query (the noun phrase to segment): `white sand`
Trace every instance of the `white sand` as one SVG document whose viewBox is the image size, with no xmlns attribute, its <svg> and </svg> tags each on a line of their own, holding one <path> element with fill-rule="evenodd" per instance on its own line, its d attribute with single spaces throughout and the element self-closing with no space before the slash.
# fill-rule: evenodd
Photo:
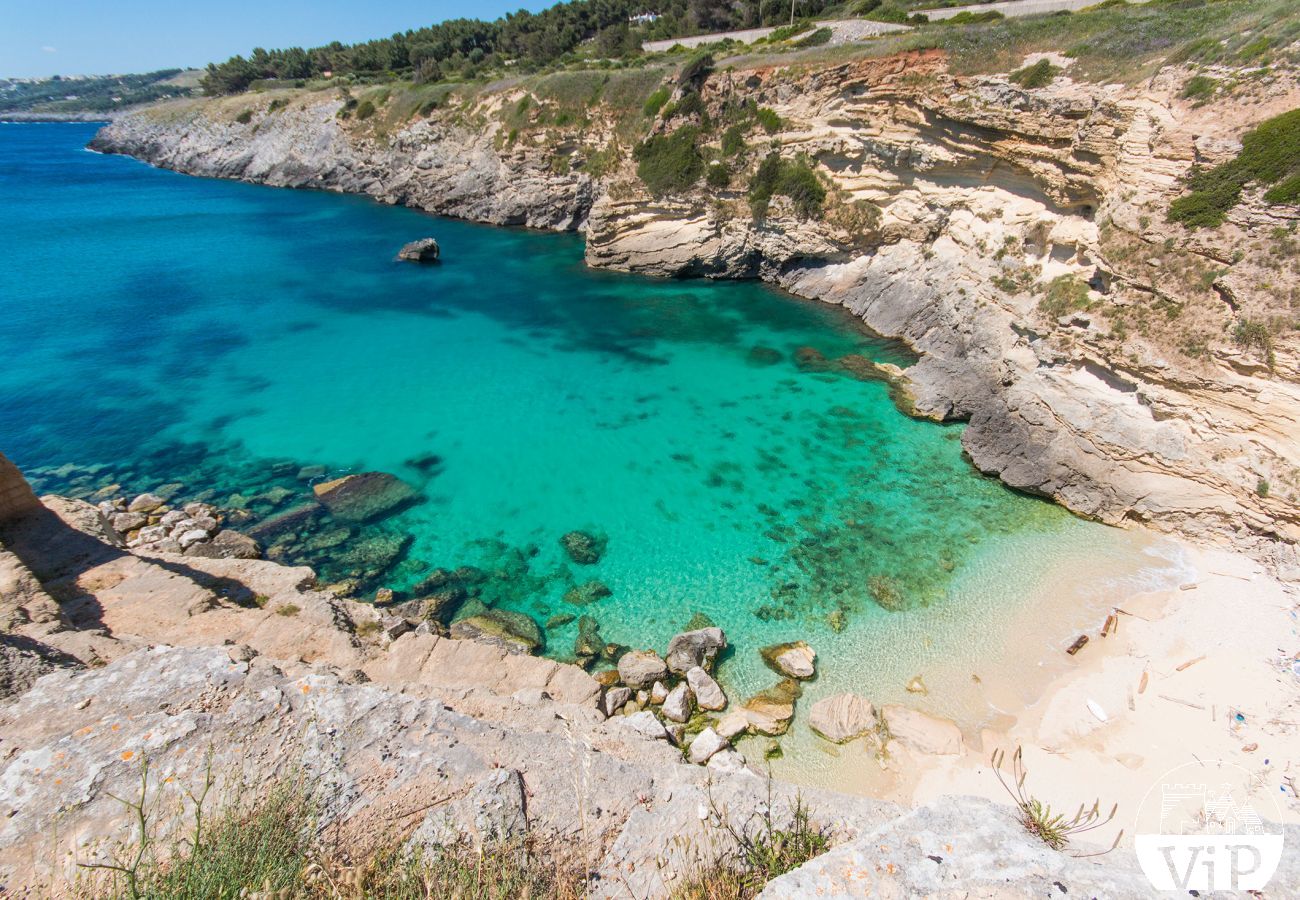
<svg viewBox="0 0 1300 900">
<path fill-rule="evenodd" d="M 1285 821 L 1300 822 L 1300 807 L 1295 788 L 1300 785 L 1300 678 L 1290 668 L 1300 656 L 1299 592 L 1271 578 L 1261 566 L 1243 555 L 1187 546 L 1187 557 L 1197 574 L 1183 588 L 1118 598 L 1118 632 L 1100 638 L 1101 622 L 1090 634 L 1091 640 L 1075 658 L 1078 664 L 1049 682 L 1042 700 L 1020 713 L 1006 729 L 967 736 L 967 750 L 962 756 L 922 757 L 904 751 L 893 753 L 887 765 L 895 780 L 885 792 L 896 799 L 923 802 L 945 794 L 972 794 L 1010 802 L 988 765 L 992 749 L 1023 746 L 1030 792 L 1054 808 L 1071 814 L 1080 803 L 1120 804 L 1114 824 L 1095 834 L 1096 842 L 1108 844 L 1121 826 L 1131 835 L 1133 820 L 1145 795 L 1172 768 L 1197 761 L 1226 760 L 1257 774 L 1259 791 L 1272 795 Z M 1104 724 L 1087 707 L 1093 700 L 1108 717 Z M 990 693 L 1011 692 L 1015 685 L 988 685 Z M 1013 666 L 1000 669 L 999 679 L 1015 678 Z"/>
</svg>

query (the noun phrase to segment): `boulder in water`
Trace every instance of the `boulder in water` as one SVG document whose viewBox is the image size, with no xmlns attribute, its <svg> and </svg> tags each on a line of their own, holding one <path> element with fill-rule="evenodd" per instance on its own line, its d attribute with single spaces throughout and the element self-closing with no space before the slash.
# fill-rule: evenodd
<svg viewBox="0 0 1300 900">
<path fill-rule="evenodd" d="M 671 639 L 666 658 L 667 666 L 673 673 L 684 676 L 689 670 L 697 666 L 710 670 L 717 654 L 728 646 L 723 631 L 715 626 L 701 629 L 680 633 Z"/>
<path fill-rule="evenodd" d="M 820 700 L 813 704 L 809 718 L 809 727 L 817 734 L 834 743 L 844 743 L 871 732 L 876 728 L 875 711 L 870 701 L 851 693 L 841 693 Z"/>
<path fill-rule="evenodd" d="M 794 715 L 795 702 L 802 692 L 801 684 L 793 679 L 785 679 L 780 683 L 753 696 L 745 705 L 744 709 L 748 717 L 750 730 L 767 736 L 779 736 L 785 734 Z"/>
<path fill-rule="evenodd" d="M 434 238 L 429 237 L 407 243 L 399 250 L 398 260 L 426 263 L 440 261 L 440 246 Z"/>
<path fill-rule="evenodd" d="M 639 650 L 623 654 L 618 661 L 617 667 L 623 683 L 632 688 L 639 689 L 649 687 L 667 676 L 667 667 L 657 653 L 652 650 Z"/>
<path fill-rule="evenodd" d="M 724 709 L 728 702 L 724 692 L 717 683 L 703 668 L 697 666 L 689 670 L 686 676 L 686 680 L 694 696 L 699 707 L 706 710 L 717 711 Z"/>
<path fill-rule="evenodd" d="M 413 503 L 419 497 L 414 488 L 392 475 L 384 472 L 368 472 L 349 475 L 314 485 L 313 490 L 317 498 L 335 518 L 347 521 L 363 522 L 376 520 L 388 516 Z"/>
<path fill-rule="evenodd" d="M 804 640 L 780 644 L 770 645 L 761 649 L 760 653 L 766 665 L 778 673 L 790 678 L 803 679 L 813 678 L 815 671 L 814 663 L 816 656 L 815 652 Z"/>
</svg>

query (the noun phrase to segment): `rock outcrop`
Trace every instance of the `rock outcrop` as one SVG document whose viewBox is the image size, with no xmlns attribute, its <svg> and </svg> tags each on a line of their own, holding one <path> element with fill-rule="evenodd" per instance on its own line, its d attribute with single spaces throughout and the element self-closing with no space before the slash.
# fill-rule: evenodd
<svg viewBox="0 0 1300 900">
<path fill-rule="evenodd" d="M 440 247 L 435 238 L 425 238 L 405 244 L 398 253 L 399 260 L 423 263 L 436 262 L 440 260 Z"/>
</svg>

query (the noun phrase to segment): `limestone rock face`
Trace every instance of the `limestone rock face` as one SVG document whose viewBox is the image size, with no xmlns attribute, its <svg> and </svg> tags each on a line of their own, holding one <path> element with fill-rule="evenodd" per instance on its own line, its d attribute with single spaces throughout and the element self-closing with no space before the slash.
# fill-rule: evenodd
<svg viewBox="0 0 1300 900">
<path fill-rule="evenodd" d="M 1102 864 L 1053 850 L 1027 836 L 1010 808 L 983 799 L 947 797 L 886 823 L 871 834 L 833 849 L 769 883 L 759 895 L 760 900 L 800 900 L 811 897 L 835 900 L 868 897 L 1103 897 L 1109 900 L 1144 900 L 1154 893 L 1131 853 L 1111 853 Z"/>
<path fill-rule="evenodd" d="M 440 246 L 434 238 L 429 237 L 410 242 L 404 245 L 398 253 L 399 260 L 423 263 L 436 262 L 440 259 Z"/>
<path fill-rule="evenodd" d="M 17 467 L 0 453 L 0 523 L 17 519 L 40 509 L 40 503 L 30 486 Z"/>
<path fill-rule="evenodd" d="M 932 716 L 898 705 L 885 705 L 880 713 L 892 739 L 920 753 L 944 755 L 955 755 L 962 753 L 963 741 L 960 729 L 952 721 Z"/>
<path fill-rule="evenodd" d="M 668 671 L 664 662 L 657 653 L 651 650 L 639 650 L 626 653 L 618 659 L 618 666 L 619 675 L 624 684 L 634 689 L 648 688 L 667 676 Z"/>
<path fill-rule="evenodd" d="M 684 676 L 690 669 L 698 666 L 705 669 L 710 669 L 717 654 L 728 646 L 723 631 L 716 627 L 707 627 L 702 629 L 680 633 L 671 639 L 667 649 L 666 664 L 673 673 Z"/>
<path fill-rule="evenodd" d="M 876 726 L 875 710 L 870 701 L 851 693 L 842 693 L 816 701 L 812 706 L 809 715 L 809 727 L 817 734 L 834 743 L 843 743 L 873 731 Z"/>
<path fill-rule="evenodd" d="M 334 517 L 345 521 L 364 522 L 377 520 L 396 512 L 415 501 L 419 495 L 413 488 L 391 474 L 380 472 L 369 472 L 349 475 L 312 486 L 318 500 Z"/>
<path fill-rule="evenodd" d="M 762 648 L 760 652 L 765 664 L 779 674 L 789 678 L 808 679 L 815 675 L 815 652 L 804 640 L 787 643 L 772 645 Z"/>
</svg>

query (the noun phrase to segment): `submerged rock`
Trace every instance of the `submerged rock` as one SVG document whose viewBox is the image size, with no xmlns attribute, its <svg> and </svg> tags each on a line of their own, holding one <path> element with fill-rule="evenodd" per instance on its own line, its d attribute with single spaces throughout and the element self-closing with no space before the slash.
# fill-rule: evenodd
<svg viewBox="0 0 1300 900">
<path fill-rule="evenodd" d="M 559 541 L 572 561 L 581 565 L 591 565 L 597 563 L 605 551 L 607 543 L 606 538 L 596 536 L 584 531 L 575 530 L 565 534 Z"/>
<path fill-rule="evenodd" d="M 715 626 L 692 631 L 684 632 L 673 637 L 669 643 L 666 659 L 668 667 L 673 673 L 684 676 L 689 670 L 697 666 L 710 670 L 717 655 L 728 646 L 723 631 Z"/>
<path fill-rule="evenodd" d="M 449 631 L 453 638 L 472 639 L 498 646 L 512 653 L 531 654 L 541 647 L 543 642 L 541 629 L 531 617 L 522 613 L 485 607 L 477 603 L 474 608 L 461 611 L 470 613 L 453 623 Z"/>
<path fill-rule="evenodd" d="M 760 653 L 766 665 L 778 673 L 790 678 L 803 679 L 812 678 L 815 674 L 815 652 L 804 640 L 773 645 L 762 648 Z"/>
<path fill-rule="evenodd" d="M 223 530 L 216 534 L 210 541 L 191 544 L 184 553 L 188 556 L 212 558 L 243 559 L 259 559 L 262 555 L 262 548 L 256 540 L 242 533 L 231 530 Z"/>
<path fill-rule="evenodd" d="M 748 718 L 750 730 L 769 736 L 779 736 L 785 734 L 794 715 L 795 702 L 801 694 L 802 689 L 798 681 L 787 678 L 775 686 L 760 692 L 752 697 L 744 706 Z"/>
<path fill-rule="evenodd" d="M 801 371 L 822 372 L 832 369 L 833 364 L 822 352 L 811 346 L 801 346 L 794 351 L 794 362 Z"/>
<path fill-rule="evenodd" d="M 782 359 L 782 354 L 777 350 L 773 348 L 760 345 L 756 345 L 750 349 L 747 355 L 747 362 L 753 366 L 770 366 L 779 363 Z"/>
<path fill-rule="evenodd" d="M 347 521 L 362 522 L 372 521 L 388 516 L 413 503 L 419 496 L 415 489 L 391 474 L 380 472 L 369 472 L 349 475 L 312 486 L 317 498 L 335 518 Z"/>
<path fill-rule="evenodd" d="M 891 739 L 917 752 L 940 755 L 956 755 L 962 753 L 963 741 L 959 727 L 950 720 L 928 715 L 901 705 L 887 705 L 881 709 L 881 718 L 887 728 Z"/>
<path fill-rule="evenodd" d="M 301 530 L 309 525 L 322 511 L 321 505 L 312 500 L 258 522 L 247 530 L 248 535 L 259 541 L 266 541 L 285 533 Z"/>
<path fill-rule="evenodd" d="M 580 664 L 584 666 L 590 666 L 601 654 L 604 648 L 604 643 L 600 635 L 598 621 L 589 616 L 581 616 L 578 621 L 578 633 L 575 639 L 574 648 L 574 654 Z"/>
<path fill-rule="evenodd" d="M 565 602 L 574 605 L 587 605 L 612 595 L 612 590 L 602 582 L 597 580 L 593 580 L 567 590 L 563 598 Z"/>
<path fill-rule="evenodd" d="M 812 705 L 809 717 L 809 727 L 818 735 L 834 743 L 844 743 L 874 731 L 876 726 L 875 710 L 871 702 L 860 696 L 846 692 L 821 699 Z"/>
<path fill-rule="evenodd" d="M 440 261 L 440 247 L 436 239 L 429 237 L 407 243 L 400 250 L 398 254 L 398 260 L 426 263 Z"/>
</svg>

